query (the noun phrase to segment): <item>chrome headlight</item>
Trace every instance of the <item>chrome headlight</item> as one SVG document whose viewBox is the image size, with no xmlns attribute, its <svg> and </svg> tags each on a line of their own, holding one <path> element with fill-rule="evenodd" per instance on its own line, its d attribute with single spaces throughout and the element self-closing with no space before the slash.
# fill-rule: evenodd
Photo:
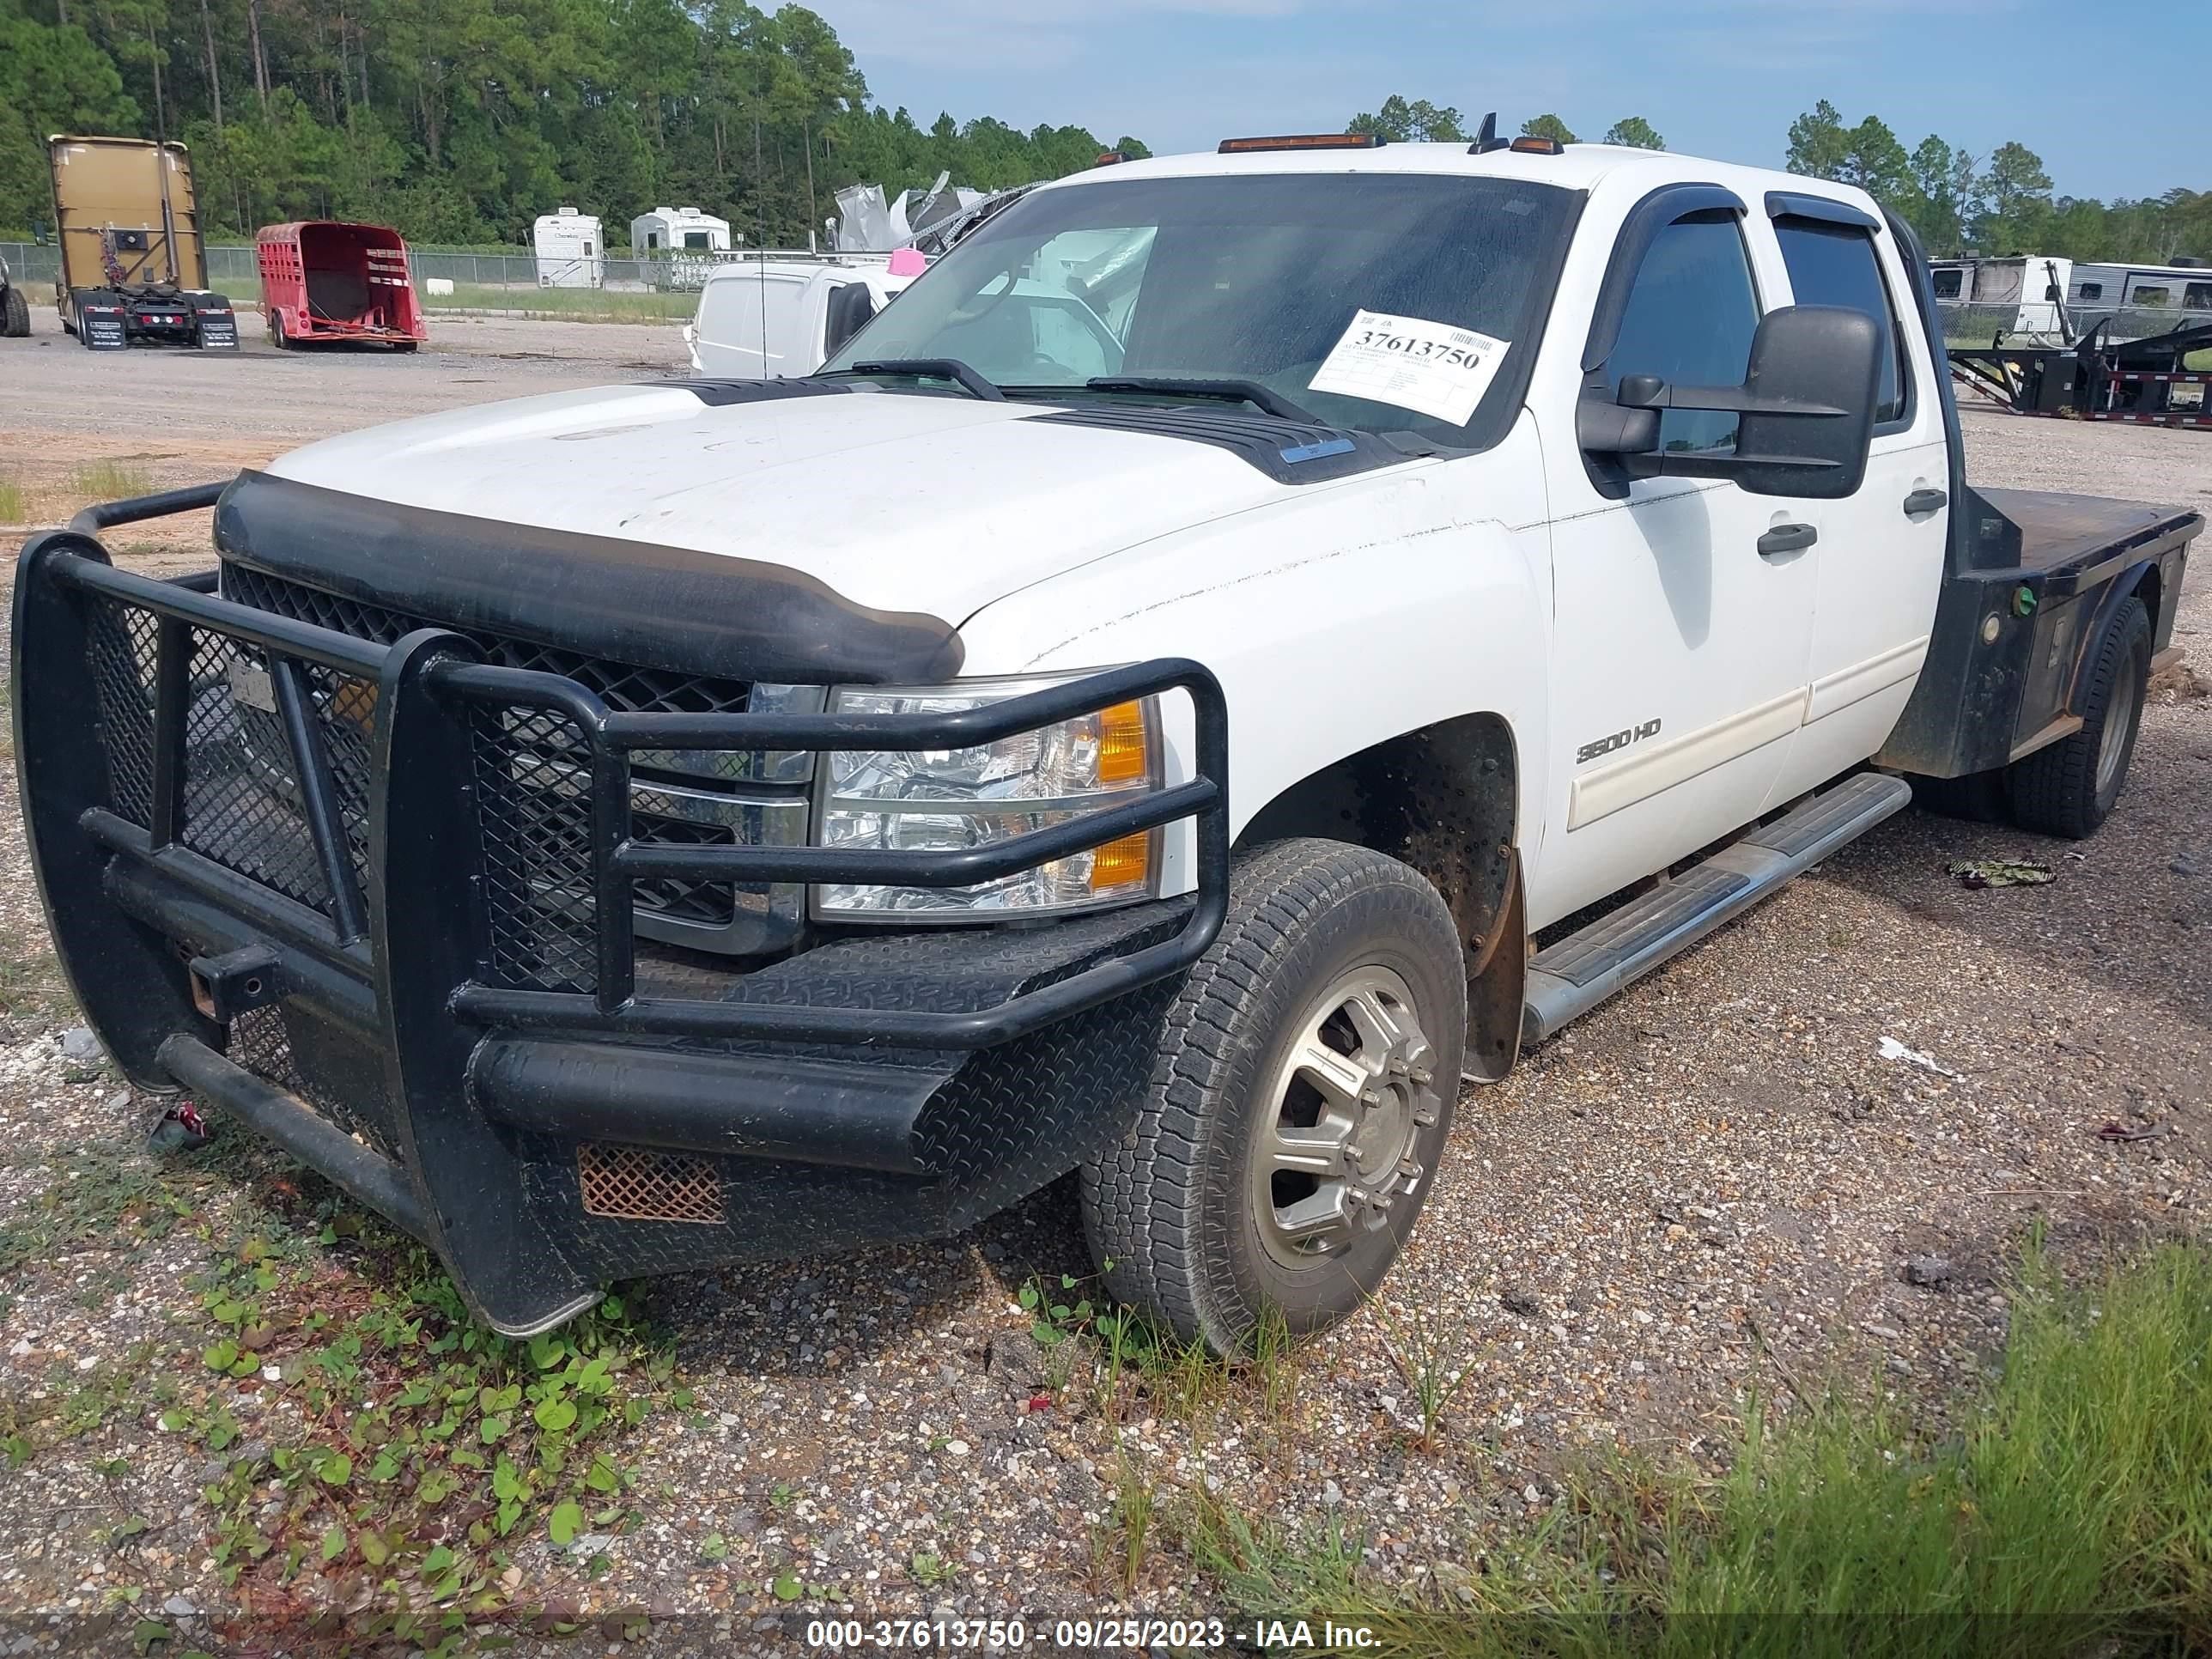
<svg viewBox="0 0 2212 1659">
<path fill-rule="evenodd" d="M 1090 812 L 1163 784 L 1158 700 L 1147 697 L 986 744 L 952 750 L 830 753 L 823 757 L 823 796 L 815 837 L 824 847 L 959 850 L 990 845 Z M 1087 909 L 1152 896 L 1158 891 L 1161 859 L 1158 832 L 1146 831 L 997 880 L 956 889 L 828 884 L 814 889 L 815 914 L 833 918 L 938 919 Z M 941 714 L 963 711 L 1065 683 L 1072 675 L 972 682 L 934 688 L 840 688 L 831 695 L 834 711 L 865 714 Z"/>
</svg>

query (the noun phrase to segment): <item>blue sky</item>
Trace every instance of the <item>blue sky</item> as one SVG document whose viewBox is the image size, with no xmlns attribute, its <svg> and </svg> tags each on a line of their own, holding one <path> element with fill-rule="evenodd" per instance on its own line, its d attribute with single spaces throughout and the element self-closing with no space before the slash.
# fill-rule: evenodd
<svg viewBox="0 0 2212 1659">
<path fill-rule="evenodd" d="M 928 123 L 943 109 L 963 119 L 987 112 L 1025 128 L 1043 120 L 1083 124 L 1107 141 L 1129 132 L 1161 151 L 1206 149 L 1231 133 L 1333 130 L 1394 91 L 1459 107 L 1470 123 L 1493 107 L 1508 131 L 1530 115 L 1555 109 L 1581 137 L 1595 138 L 1619 116 L 1643 113 L 1677 150 L 1754 164 L 1780 165 L 1790 120 L 1825 95 L 1852 122 L 1869 112 L 1887 119 L 1909 149 L 1930 131 L 1978 155 L 2014 137 L 2041 154 L 2061 193 L 2100 196 L 2155 194 L 2176 185 L 2212 190 L 2212 154 L 2202 138 L 2203 103 L 2188 77 L 2212 58 L 2212 7 L 2195 0 L 2111 12 L 2072 0 L 812 0 L 856 53 L 877 100 Z M 2117 52 L 2137 78 L 2126 91 L 2088 69 L 2083 52 Z M 2165 93 L 2141 89 L 2163 76 Z"/>
</svg>

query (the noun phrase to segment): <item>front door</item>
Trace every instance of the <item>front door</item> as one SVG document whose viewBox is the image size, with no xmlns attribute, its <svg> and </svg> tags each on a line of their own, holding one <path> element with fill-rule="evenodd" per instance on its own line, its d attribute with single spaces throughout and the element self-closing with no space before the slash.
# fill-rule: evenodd
<svg viewBox="0 0 2212 1659">
<path fill-rule="evenodd" d="M 1540 927 L 1691 853 L 1760 814 L 1781 775 L 1802 715 L 1821 549 L 1797 527 L 1819 532 L 1821 503 L 1748 495 L 1733 482 L 1658 478 L 1608 490 L 1568 436 L 1547 437 L 1546 464 L 1553 520 L 1555 746 L 1541 858 L 1530 885 L 1530 925 Z M 1676 385 L 1741 385 L 1762 306 L 1741 213 L 1707 204 L 1660 228 L 1643 255 L 1602 375 L 1612 388 L 1627 374 L 1652 374 Z M 1659 429 L 1664 450 L 1726 450 L 1735 443 L 1735 415 L 1668 410 Z"/>
</svg>

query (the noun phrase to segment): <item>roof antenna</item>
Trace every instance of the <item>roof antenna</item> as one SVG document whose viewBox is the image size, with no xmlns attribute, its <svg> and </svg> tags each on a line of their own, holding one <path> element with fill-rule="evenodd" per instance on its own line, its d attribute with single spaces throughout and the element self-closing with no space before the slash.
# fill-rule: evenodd
<svg viewBox="0 0 2212 1659">
<path fill-rule="evenodd" d="M 1476 137 L 1468 148 L 1468 154 L 1477 155 L 1507 148 L 1507 141 L 1497 137 L 1497 113 L 1492 111 L 1484 116 Z"/>
</svg>

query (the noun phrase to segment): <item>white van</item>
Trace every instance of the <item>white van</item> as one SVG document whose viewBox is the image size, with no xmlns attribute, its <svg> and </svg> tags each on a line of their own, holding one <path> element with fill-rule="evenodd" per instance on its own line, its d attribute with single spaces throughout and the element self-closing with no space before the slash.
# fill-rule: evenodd
<svg viewBox="0 0 2212 1659">
<path fill-rule="evenodd" d="M 706 279 L 695 320 L 684 330 L 693 369 L 702 375 L 734 379 L 779 378 L 811 374 L 914 279 L 889 272 L 887 260 L 847 259 L 831 263 L 811 260 L 765 260 L 722 264 Z"/>
</svg>

